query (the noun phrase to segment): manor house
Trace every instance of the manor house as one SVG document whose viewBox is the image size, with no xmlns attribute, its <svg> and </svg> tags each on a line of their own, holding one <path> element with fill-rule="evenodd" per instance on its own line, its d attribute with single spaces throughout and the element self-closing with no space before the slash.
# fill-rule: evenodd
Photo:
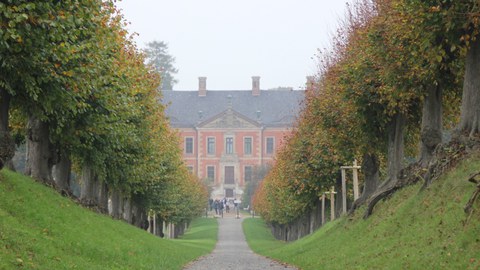
<svg viewBox="0 0 480 270">
<path fill-rule="evenodd" d="M 260 90 L 260 77 L 254 76 L 252 80 L 252 90 L 207 91 L 206 82 L 206 77 L 199 77 L 199 89 L 195 91 L 163 91 L 163 103 L 167 105 L 166 114 L 170 121 L 172 128 L 177 129 L 182 142 L 183 158 L 189 170 L 201 179 L 208 179 L 213 189 L 212 198 L 240 198 L 246 183 L 252 179 L 253 167 L 272 163 L 276 152 L 282 144 L 285 136 L 289 134 L 298 115 L 305 91 L 286 88 L 271 90 Z"/>
</svg>

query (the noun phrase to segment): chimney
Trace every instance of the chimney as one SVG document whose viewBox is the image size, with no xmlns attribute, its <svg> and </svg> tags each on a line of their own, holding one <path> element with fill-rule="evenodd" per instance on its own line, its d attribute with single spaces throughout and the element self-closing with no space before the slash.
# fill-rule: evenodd
<svg viewBox="0 0 480 270">
<path fill-rule="evenodd" d="M 260 94 L 260 76 L 252 76 L 252 95 L 255 96 L 259 96 Z"/>
<path fill-rule="evenodd" d="M 306 78 L 307 80 L 306 85 L 306 89 L 307 91 L 311 91 L 314 90 L 315 86 L 315 77 L 313 76 L 307 76 Z"/>
<path fill-rule="evenodd" d="M 206 86 L 206 79 L 208 78 L 204 77 L 199 77 L 198 80 L 199 78 L 199 83 L 198 96 L 206 96 L 206 91 L 207 93 Z"/>
</svg>

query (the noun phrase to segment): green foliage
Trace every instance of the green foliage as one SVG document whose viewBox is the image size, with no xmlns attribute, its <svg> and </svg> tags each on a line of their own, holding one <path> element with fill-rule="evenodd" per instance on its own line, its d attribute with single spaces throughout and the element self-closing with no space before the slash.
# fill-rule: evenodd
<svg viewBox="0 0 480 270">
<path fill-rule="evenodd" d="M 437 86 L 443 91 L 444 114 L 447 127 L 452 127 L 458 118 L 459 96 L 463 74 L 465 53 L 471 40 L 477 35 L 479 22 L 479 7 L 477 1 L 444 1 L 362 0 L 351 6 L 344 21 L 333 40 L 331 51 L 319 51 L 319 74 L 313 90 L 307 92 L 304 110 L 295 131 L 286 144 L 286 148 L 279 153 L 277 163 L 255 194 L 255 207 L 268 222 L 287 223 L 292 221 L 310 207 L 320 194 L 334 186 L 339 167 L 356 159 L 361 162 L 363 154 L 373 154 L 380 159 L 380 171 L 384 171 L 388 164 L 395 164 L 394 160 L 385 160 L 390 150 L 388 136 L 395 134 L 405 134 L 405 151 L 410 159 L 417 155 L 420 133 L 422 106 L 430 86 Z M 396 116 L 406 119 L 405 132 L 393 129 Z M 279 204 L 275 203 L 279 198 L 284 201 Z"/>
<path fill-rule="evenodd" d="M 161 211 L 164 219 L 174 221 L 190 220 L 201 211 L 197 201 L 207 200 L 203 186 L 187 172 L 182 162 L 178 144 L 165 116 L 160 94 L 157 90 L 159 86 L 159 77 L 155 70 L 145 64 L 145 59 L 124 28 L 126 24 L 116 9 L 113 1 L 88 0 L 74 1 L 53 1 L 27 2 L 18 0 L 0 4 L 0 15 L 2 22 L 0 33 L 0 87 L 12 95 L 11 126 L 16 134 L 24 134 L 26 118 L 32 116 L 49 125 L 50 141 L 55 147 L 52 151 L 68 155 L 74 162 L 74 169 L 78 174 L 84 166 L 92 168 L 99 180 L 106 183 L 110 190 L 120 190 L 123 195 L 133 198 L 144 207 Z M 168 196 L 180 196 L 170 206 Z"/>
<path fill-rule="evenodd" d="M 419 193 L 420 185 L 411 186 L 395 194 L 392 198 L 379 204 L 378 209 L 369 219 L 363 221 L 361 211 L 353 217 L 344 218 L 328 223 L 313 234 L 294 242 L 286 244 L 273 238 L 265 223 L 260 219 L 246 219 L 243 225 L 247 241 L 252 249 L 262 255 L 295 265 L 303 269 L 475 269 L 480 267 L 480 259 L 478 251 L 480 247 L 480 219 L 478 214 L 480 210 L 480 202 L 476 201 L 474 213 L 468 218 L 464 213 L 463 208 L 476 187 L 466 181 L 472 172 L 477 172 L 480 165 L 480 160 L 477 156 L 463 162 L 454 170 L 448 173 L 423 192 Z"/>
<path fill-rule="evenodd" d="M 62 197 L 51 189 L 36 183 L 31 179 L 3 169 L 0 173 L 0 269 L 161 269 L 181 269 L 184 265 L 198 257 L 207 254 L 212 251 L 216 243 L 218 227 L 216 220 L 212 219 L 200 219 L 194 220 L 185 235 L 179 240 L 168 240 L 153 236 L 144 231 L 118 220 L 113 220 L 109 217 L 100 215 L 76 205 L 72 200 Z"/>
</svg>

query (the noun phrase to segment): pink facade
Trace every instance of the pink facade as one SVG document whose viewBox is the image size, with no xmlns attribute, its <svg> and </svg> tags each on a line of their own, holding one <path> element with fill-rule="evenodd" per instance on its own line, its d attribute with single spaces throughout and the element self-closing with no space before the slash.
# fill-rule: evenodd
<svg viewBox="0 0 480 270">
<path fill-rule="evenodd" d="M 253 76 L 252 81 L 252 91 L 206 91 L 206 77 L 199 77 L 199 91 L 164 91 L 164 103 L 168 104 L 166 112 L 172 126 L 178 130 L 181 141 L 184 161 L 189 170 L 203 180 L 208 180 L 213 189 L 212 198 L 239 198 L 243 193 L 245 185 L 252 177 L 254 167 L 273 163 L 276 152 L 281 146 L 284 139 L 290 132 L 303 99 L 304 91 L 294 91 L 290 89 L 266 90 L 260 90 L 260 77 Z"/>
<path fill-rule="evenodd" d="M 274 162 L 274 154 L 281 146 L 284 138 L 291 132 L 289 128 L 273 128 L 263 127 L 231 110 L 228 111 L 194 128 L 179 128 L 179 135 L 182 139 L 183 157 L 188 168 L 201 179 L 209 179 L 214 186 L 214 196 L 221 197 L 235 197 L 241 194 L 246 182 L 250 180 L 254 167 Z M 228 123 L 236 121 L 241 128 L 236 128 Z M 218 123 L 222 123 L 226 126 L 219 126 Z"/>
</svg>

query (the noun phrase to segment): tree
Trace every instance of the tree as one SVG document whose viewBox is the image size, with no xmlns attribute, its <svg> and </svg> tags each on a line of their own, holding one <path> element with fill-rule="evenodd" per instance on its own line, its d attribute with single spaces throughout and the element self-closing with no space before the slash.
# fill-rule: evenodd
<svg viewBox="0 0 480 270">
<path fill-rule="evenodd" d="M 245 190 L 242 199 L 242 205 L 245 207 L 250 206 L 250 208 L 253 204 L 252 203 L 252 199 L 253 195 L 259 184 L 265 177 L 271 169 L 271 165 L 270 164 L 266 164 L 264 165 L 260 165 L 253 167 L 252 180 L 246 183 Z"/>
<path fill-rule="evenodd" d="M 87 73 L 95 72 L 97 67 L 102 61 L 95 62 L 98 57 L 94 57 L 95 40 L 96 30 L 109 17 L 103 16 L 102 2 L 97 0 L 82 0 L 84 1 L 38 2 L 10 1 L 6 4 L 0 4 L 0 16 L 5 23 L 4 34 L 0 39 L 0 57 L 2 61 L 0 72 L 0 99 L 2 107 L 0 121 L 1 145 L 5 144 L 4 149 L 9 150 L 8 127 L 9 112 L 13 107 L 27 113 L 32 128 L 36 128 L 30 135 L 31 141 L 36 148 L 28 147 L 31 151 L 30 160 L 36 160 L 29 167 L 34 177 L 43 181 L 51 183 L 51 178 L 45 165 L 50 156 L 48 144 L 50 135 L 49 124 L 54 121 L 59 132 L 69 116 L 76 113 L 76 106 L 83 93 L 90 85 Z M 8 151 L 1 150 L 0 156 L 4 159 L 8 155 Z M 94 61 L 97 65 L 91 65 Z"/>
<path fill-rule="evenodd" d="M 147 48 L 145 49 L 147 64 L 152 65 L 156 71 L 160 74 L 161 78 L 161 90 L 172 90 L 174 85 L 179 82 L 174 78 L 174 74 L 178 73 L 178 69 L 174 67 L 175 58 L 168 53 L 168 44 L 164 42 L 155 41 L 147 43 Z"/>
</svg>

